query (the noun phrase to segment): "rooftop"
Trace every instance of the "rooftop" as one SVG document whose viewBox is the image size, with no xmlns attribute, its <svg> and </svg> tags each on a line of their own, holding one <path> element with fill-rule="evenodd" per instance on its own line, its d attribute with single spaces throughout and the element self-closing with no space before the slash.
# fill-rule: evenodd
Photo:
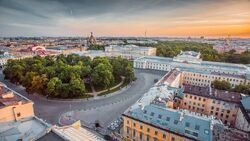
<svg viewBox="0 0 250 141">
<path fill-rule="evenodd" d="M 172 70 L 169 72 L 161 79 L 160 80 L 157 84 L 171 84 L 175 79 L 176 81 L 177 76 L 181 73 L 179 70 L 175 69 L 173 70 Z"/>
<path fill-rule="evenodd" d="M 244 97 L 242 98 L 240 107 L 243 113 L 249 124 L 250 124 L 250 101 L 249 103 L 250 99 L 250 96 L 246 96 L 248 97 Z"/>
<path fill-rule="evenodd" d="M 222 125 L 221 121 L 216 120 L 212 117 L 199 114 L 184 110 L 176 110 L 172 109 L 162 106 L 154 104 L 151 103 L 143 108 L 139 107 L 129 112 L 124 114 L 124 116 L 127 116 L 145 123 L 149 124 L 158 128 L 172 132 L 181 136 L 190 137 L 191 139 L 195 139 L 205 141 L 211 141 L 212 139 L 212 134 L 213 126 Z"/>
<path fill-rule="evenodd" d="M 3 123 L 0 124 L 0 140 L 3 141 L 15 141 L 21 139 L 24 141 L 35 140 L 39 138 L 45 134 L 46 133 L 49 126 L 49 125 L 44 122 L 36 117 L 32 117 L 20 121 L 16 121 Z"/>
<path fill-rule="evenodd" d="M 182 52 L 178 55 L 183 56 L 191 56 L 199 58 L 200 54 L 200 53 L 193 51 L 180 51 Z"/>
<path fill-rule="evenodd" d="M 81 127 L 77 128 L 72 126 L 67 126 L 63 127 L 55 127 L 52 129 L 53 131 L 54 132 L 59 136 L 66 140 L 75 141 L 82 141 L 84 138 L 84 141 L 105 141 L 104 139 L 96 135 L 88 130 Z"/>
<path fill-rule="evenodd" d="M 38 141 L 66 141 L 66 140 L 57 135 L 55 132 L 52 131 L 48 133 L 37 140 Z"/>
<path fill-rule="evenodd" d="M 106 48 L 112 48 L 122 50 L 129 50 L 127 49 L 136 50 L 147 50 L 152 48 L 154 47 L 149 47 L 139 46 L 130 44 L 128 45 L 111 45 Z"/>
<path fill-rule="evenodd" d="M 3 107 L 14 105 L 22 104 L 24 103 L 31 102 L 31 101 L 24 97 L 16 93 L 15 93 L 6 87 L 2 85 L 0 85 L 0 108 Z"/>
<path fill-rule="evenodd" d="M 245 65 L 241 64 L 225 63 L 219 62 L 203 61 L 199 64 L 200 63 L 190 63 L 192 62 L 187 63 L 175 61 L 174 62 L 173 58 L 162 57 L 154 56 L 145 56 L 135 60 L 135 61 L 140 62 L 157 63 L 162 64 L 166 64 L 171 66 L 171 68 L 180 68 L 180 70 L 188 71 L 193 72 L 206 73 L 210 74 L 213 72 L 217 72 L 220 70 L 222 70 L 226 72 L 230 72 L 233 74 L 241 74 L 240 78 L 241 76 L 242 78 L 242 74 L 248 76 L 247 78 L 250 79 L 250 72 L 250 68 Z"/>
<path fill-rule="evenodd" d="M 239 93 L 234 92 L 230 92 L 222 90 L 210 89 L 210 87 L 204 87 L 192 85 L 184 85 L 184 93 L 187 93 L 196 95 L 210 98 L 224 101 L 229 102 L 240 103 L 240 102 L 242 98 L 241 94 Z"/>
<path fill-rule="evenodd" d="M 138 100 L 135 104 L 131 106 L 128 110 L 131 111 L 134 109 L 137 109 L 139 107 L 143 107 L 150 104 L 157 97 L 161 99 L 164 99 L 165 101 L 169 101 L 173 100 L 175 94 L 180 92 L 182 90 L 180 89 L 164 85 L 160 85 L 158 86 L 152 87 L 148 92 L 143 95 L 143 97 Z"/>
</svg>

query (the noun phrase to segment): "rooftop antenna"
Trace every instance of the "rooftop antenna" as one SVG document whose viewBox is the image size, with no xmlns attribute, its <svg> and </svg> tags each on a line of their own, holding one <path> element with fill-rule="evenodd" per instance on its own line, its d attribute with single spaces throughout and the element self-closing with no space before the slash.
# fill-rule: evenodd
<svg viewBox="0 0 250 141">
<path fill-rule="evenodd" d="M 147 37 L 147 29 L 146 28 L 144 35 L 146 39 Z"/>
</svg>

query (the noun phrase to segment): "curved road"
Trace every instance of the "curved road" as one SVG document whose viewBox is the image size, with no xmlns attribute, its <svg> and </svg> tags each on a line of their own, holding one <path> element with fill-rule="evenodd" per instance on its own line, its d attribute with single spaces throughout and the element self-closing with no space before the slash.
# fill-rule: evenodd
<svg viewBox="0 0 250 141">
<path fill-rule="evenodd" d="M 130 106 L 134 103 L 146 92 L 151 88 L 154 83 L 154 79 L 160 79 L 165 73 L 163 72 L 155 71 L 135 70 L 135 74 L 138 79 L 129 87 L 125 91 L 121 91 L 114 95 L 98 99 L 94 99 L 81 101 L 67 101 L 47 100 L 46 98 L 36 95 L 28 95 L 24 88 L 22 86 L 18 86 L 13 84 L 8 81 L 3 79 L 4 77 L 1 70 L 0 75 L 0 80 L 4 83 L 10 88 L 24 96 L 30 99 L 34 102 L 34 106 L 35 114 L 39 117 L 43 119 L 52 124 L 57 124 L 60 116 L 65 113 L 69 111 L 81 111 L 81 113 L 78 117 L 80 120 L 85 121 L 85 118 L 94 120 L 95 119 L 99 120 L 101 124 L 106 124 L 110 122 L 116 118 L 122 113 Z M 87 111 L 83 113 L 82 111 Z"/>
</svg>

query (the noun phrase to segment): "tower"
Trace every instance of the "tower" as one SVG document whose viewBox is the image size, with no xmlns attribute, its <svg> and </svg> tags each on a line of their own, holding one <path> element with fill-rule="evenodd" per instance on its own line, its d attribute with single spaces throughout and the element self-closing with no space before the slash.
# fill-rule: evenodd
<svg viewBox="0 0 250 141">
<path fill-rule="evenodd" d="M 87 44 L 88 46 L 93 45 L 94 45 L 98 42 L 96 42 L 96 38 L 93 36 L 93 32 L 91 32 L 91 34 L 89 38 L 87 40 Z"/>
</svg>

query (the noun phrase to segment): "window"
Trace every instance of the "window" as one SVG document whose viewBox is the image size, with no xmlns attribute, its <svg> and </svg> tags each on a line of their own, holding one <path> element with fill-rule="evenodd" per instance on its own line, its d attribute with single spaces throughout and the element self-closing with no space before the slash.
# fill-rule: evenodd
<svg viewBox="0 0 250 141">
<path fill-rule="evenodd" d="M 170 117 L 167 117 L 166 120 L 169 121 L 170 121 Z"/>
<path fill-rule="evenodd" d="M 201 101 L 201 100 L 200 96 L 198 100 Z"/>
<path fill-rule="evenodd" d="M 129 127 L 127 127 L 127 134 L 129 134 Z"/>
<path fill-rule="evenodd" d="M 197 98 L 195 95 L 194 97 L 195 101 Z"/>
<path fill-rule="evenodd" d="M 216 111 L 219 111 L 219 108 L 216 108 Z"/>
<path fill-rule="evenodd" d="M 18 114 L 17 112 L 17 117 L 20 117 L 21 115 L 20 111 Z"/>
<path fill-rule="evenodd" d="M 195 130 L 199 130 L 200 128 L 200 126 L 199 125 L 195 125 Z"/>
<path fill-rule="evenodd" d="M 127 120 L 127 124 L 129 124 L 129 120 Z"/>
<path fill-rule="evenodd" d="M 150 128 L 147 128 L 147 132 L 150 132 Z"/>
<path fill-rule="evenodd" d="M 141 124 L 140 127 L 141 131 L 143 128 L 143 126 Z"/>
<path fill-rule="evenodd" d="M 136 125 L 136 123 L 133 123 L 134 128 Z"/>
<path fill-rule="evenodd" d="M 214 106 L 212 106 L 211 108 L 213 111 L 214 107 Z"/>
<path fill-rule="evenodd" d="M 226 115 L 226 118 L 229 118 L 229 115 Z"/>
<path fill-rule="evenodd" d="M 178 124 L 178 120 L 174 120 L 174 124 Z"/>
<path fill-rule="evenodd" d="M 149 141 L 150 137 L 151 136 L 147 135 L 147 141 Z"/>
<path fill-rule="evenodd" d="M 163 138 L 166 139 L 166 134 L 163 134 Z"/>
<path fill-rule="evenodd" d="M 209 130 L 207 128 L 206 130 L 205 128 L 204 133 L 208 135 L 209 134 Z"/>
<path fill-rule="evenodd" d="M 198 137 L 198 133 L 194 132 L 193 131 L 193 136 Z"/>
<path fill-rule="evenodd" d="M 186 127 L 190 127 L 190 123 L 188 122 L 186 122 L 185 125 Z"/>
<path fill-rule="evenodd" d="M 144 114 L 148 113 L 147 112 L 147 110 L 144 110 Z"/>
<path fill-rule="evenodd" d="M 143 136 L 141 132 L 140 133 L 139 137 L 140 139 L 141 140 L 142 140 L 142 136 Z"/>
<path fill-rule="evenodd" d="M 223 117 L 223 113 L 221 113 L 221 117 Z"/>
<path fill-rule="evenodd" d="M 158 131 L 155 131 L 155 135 L 158 135 Z"/>
<path fill-rule="evenodd" d="M 153 116 L 154 116 L 154 113 L 152 111 L 150 115 Z"/>
<path fill-rule="evenodd" d="M 203 101 L 205 102 L 206 100 L 204 97 Z"/>
<path fill-rule="evenodd" d="M 158 115 L 158 118 L 161 119 L 162 117 L 162 115 Z"/>
<path fill-rule="evenodd" d="M 230 110 L 227 110 L 228 115 L 230 112 Z"/>
<path fill-rule="evenodd" d="M 171 141 L 175 141 L 175 138 L 173 137 L 172 136 Z"/>
</svg>

